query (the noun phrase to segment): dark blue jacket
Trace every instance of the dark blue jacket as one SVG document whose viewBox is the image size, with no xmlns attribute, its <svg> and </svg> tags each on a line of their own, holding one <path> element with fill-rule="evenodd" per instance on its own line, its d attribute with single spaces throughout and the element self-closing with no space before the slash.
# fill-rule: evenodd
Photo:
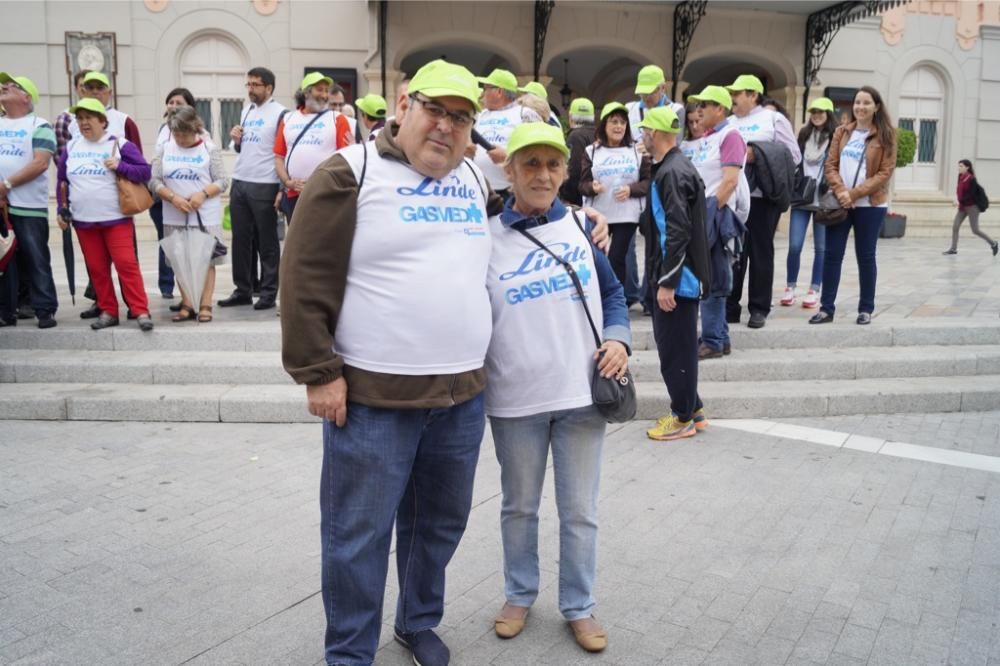
<svg viewBox="0 0 1000 666">
<path fill-rule="evenodd" d="M 736 259 L 741 253 L 746 230 L 744 223 L 740 222 L 729 206 L 718 207 L 717 198 L 713 195 L 706 200 L 705 228 L 708 242 L 712 277 L 708 296 L 716 297 L 729 295 L 732 289 L 732 267 Z"/>
</svg>

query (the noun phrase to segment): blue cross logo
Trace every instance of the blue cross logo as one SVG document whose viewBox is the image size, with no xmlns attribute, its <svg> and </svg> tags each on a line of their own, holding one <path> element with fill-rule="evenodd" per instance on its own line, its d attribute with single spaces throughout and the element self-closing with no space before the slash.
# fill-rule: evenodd
<svg viewBox="0 0 1000 666">
<path fill-rule="evenodd" d="M 582 285 L 585 286 L 589 283 L 589 279 L 591 278 L 592 274 L 590 270 L 588 269 L 586 264 L 581 262 L 577 267 L 576 271 Z"/>
</svg>

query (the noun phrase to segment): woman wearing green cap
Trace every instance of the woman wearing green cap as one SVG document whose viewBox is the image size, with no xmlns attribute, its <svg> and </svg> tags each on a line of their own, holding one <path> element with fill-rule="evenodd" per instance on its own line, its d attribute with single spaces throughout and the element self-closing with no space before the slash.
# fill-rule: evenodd
<svg viewBox="0 0 1000 666">
<path fill-rule="evenodd" d="M 596 141 L 586 150 L 583 158 L 579 188 L 586 205 L 592 206 L 608 218 L 612 240 L 610 262 L 620 282 L 626 284 L 627 254 L 648 194 L 650 181 L 650 158 L 640 151 L 633 138 L 626 105 L 612 101 L 604 106 L 596 132 Z"/>
<path fill-rule="evenodd" d="M 810 120 L 798 133 L 798 142 L 803 158 L 800 168 L 803 176 L 817 182 L 812 204 L 816 203 L 821 193 L 819 182 L 823 181 L 822 188 L 826 187 L 822 172 L 830 140 L 836 127 L 833 116 L 834 106 L 830 99 L 820 96 L 809 105 Z M 789 245 L 786 263 L 786 289 L 780 302 L 782 306 L 792 306 L 796 299 L 795 292 L 800 265 L 800 258 L 807 230 L 813 211 L 803 207 L 793 207 L 790 214 Z M 817 308 L 821 286 L 825 248 L 826 228 L 821 225 L 813 225 L 814 255 L 810 287 L 802 303 L 803 308 Z"/>
<path fill-rule="evenodd" d="M 560 129 L 544 123 L 527 123 L 516 127 L 510 138 L 505 172 L 513 191 L 501 215 L 489 219 L 493 245 L 487 280 L 493 315 L 493 331 L 486 359 L 486 408 L 501 469 L 503 497 L 501 517 L 506 602 L 495 620 L 496 635 L 509 639 L 519 634 L 539 591 L 538 513 L 549 452 L 551 448 L 560 526 L 559 607 L 580 646 L 591 652 L 605 649 L 608 634 L 593 617 L 597 540 L 597 499 L 606 421 L 593 405 L 590 381 L 596 365 L 605 377 L 622 377 L 627 367 L 631 337 L 623 290 L 604 255 L 591 244 L 585 216 L 562 205 L 557 193 L 566 176 L 568 151 Z M 577 288 L 564 266 L 572 266 L 586 300 L 580 300 Z M 595 335 L 604 342 L 596 349 Z"/>
</svg>

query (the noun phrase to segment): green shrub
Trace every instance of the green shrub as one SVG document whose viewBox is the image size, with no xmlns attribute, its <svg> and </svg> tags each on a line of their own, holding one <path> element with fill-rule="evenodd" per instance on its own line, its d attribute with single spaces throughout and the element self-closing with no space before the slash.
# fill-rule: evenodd
<svg viewBox="0 0 1000 666">
<path fill-rule="evenodd" d="M 896 167 L 901 168 L 907 166 L 912 163 L 915 157 L 917 146 L 917 139 L 915 134 L 912 130 L 904 128 L 897 128 L 897 150 Z"/>
</svg>

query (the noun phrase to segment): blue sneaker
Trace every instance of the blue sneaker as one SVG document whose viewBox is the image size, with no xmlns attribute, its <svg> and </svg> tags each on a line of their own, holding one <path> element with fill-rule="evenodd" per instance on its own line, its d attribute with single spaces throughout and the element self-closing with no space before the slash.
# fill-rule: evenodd
<svg viewBox="0 0 1000 666">
<path fill-rule="evenodd" d="M 431 630 L 425 630 L 414 633 L 403 633 L 398 629 L 394 629 L 394 636 L 396 640 L 410 651 L 413 663 L 417 666 L 448 666 L 450 659 L 450 650 L 438 636 Z"/>
</svg>

